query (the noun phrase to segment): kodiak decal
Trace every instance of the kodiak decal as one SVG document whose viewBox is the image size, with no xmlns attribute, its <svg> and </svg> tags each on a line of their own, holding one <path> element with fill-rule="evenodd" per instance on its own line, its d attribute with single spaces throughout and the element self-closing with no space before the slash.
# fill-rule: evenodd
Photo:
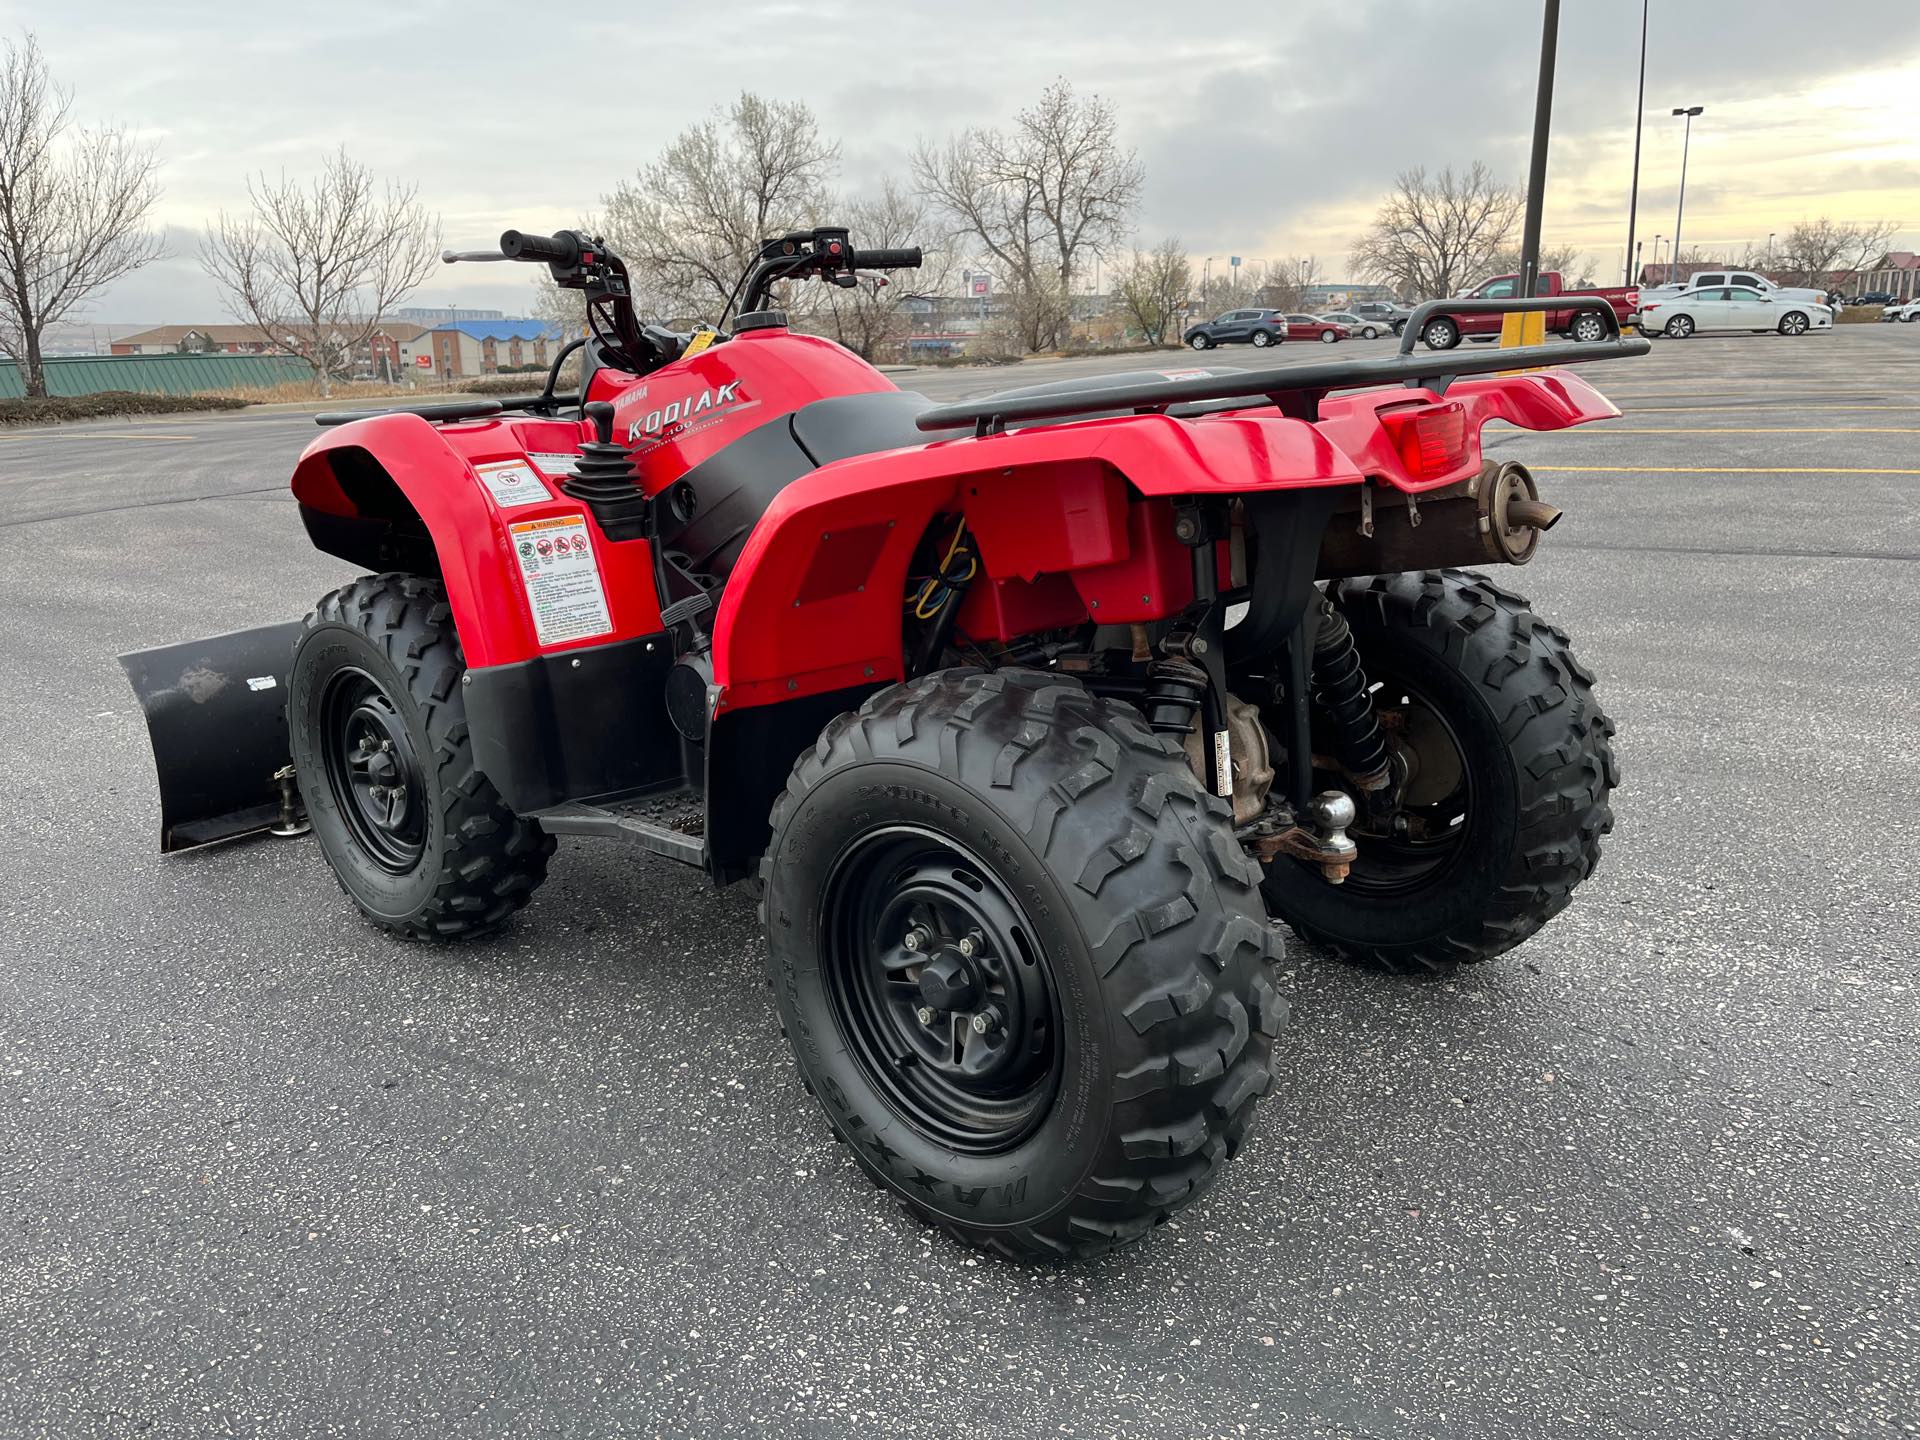
<svg viewBox="0 0 1920 1440">
<path fill-rule="evenodd" d="M 714 388 L 705 389 L 697 395 L 671 401 L 629 422 L 626 433 L 627 442 L 630 448 L 643 442 L 652 446 L 683 430 L 688 424 L 740 403 L 738 379 Z"/>
</svg>

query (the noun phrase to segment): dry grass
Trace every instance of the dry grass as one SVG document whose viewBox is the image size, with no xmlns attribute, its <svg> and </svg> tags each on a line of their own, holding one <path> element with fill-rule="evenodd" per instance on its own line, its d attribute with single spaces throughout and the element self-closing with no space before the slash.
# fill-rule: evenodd
<svg viewBox="0 0 1920 1440">
<path fill-rule="evenodd" d="M 238 387 L 220 393 L 234 396 L 248 403 L 325 402 L 368 402 L 403 403 L 421 392 L 373 381 L 335 382 L 331 388 L 331 396 L 323 397 L 317 384 L 311 381 L 291 381 L 269 386 Z M 430 393 L 445 393 L 437 388 Z"/>
</svg>

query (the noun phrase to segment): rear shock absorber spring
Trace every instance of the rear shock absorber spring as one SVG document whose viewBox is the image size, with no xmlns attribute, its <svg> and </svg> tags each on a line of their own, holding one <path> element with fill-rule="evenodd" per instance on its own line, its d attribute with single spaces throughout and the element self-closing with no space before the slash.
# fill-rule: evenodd
<svg viewBox="0 0 1920 1440">
<path fill-rule="evenodd" d="M 1312 699 L 1324 722 L 1329 749 L 1342 768 L 1365 791 L 1383 790 L 1391 781 L 1392 771 L 1386 742 L 1374 710 L 1367 679 L 1348 622 L 1324 596 L 1320 603 L 1320 622 L 1312 656 Z"/>
<path fill-rule="evenodd" d="M 1198 665 L 1178 657 L 1167 657 L 1154 660 L 1147 668 L 1147 686 L 1142 705 L 1150 727 L 1156 733 L 1184 738 L 1191 733 L 1208 688 L 1207 673 Z"/>
</svg>

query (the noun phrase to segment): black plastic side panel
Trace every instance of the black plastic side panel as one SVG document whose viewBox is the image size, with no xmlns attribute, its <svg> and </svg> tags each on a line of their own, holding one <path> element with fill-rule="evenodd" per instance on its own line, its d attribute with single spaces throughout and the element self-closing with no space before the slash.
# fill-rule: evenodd
<svg viewBox="0 0 1920 1440">
<path fill-rule="evenodd" d="M 835 716 L 858 709 L 875 687 L 847 688 L 776 704 L 723 713 L 710 725 L 706 774 L 707 836 L 710 868 L 716 883 L 726 884 L 752 874 L 770 836 L 770 811 L 800 754 L 814 745 L 821 731 Z"/>
<path fill-rule="evenodd" d="M 160 789 L 163 852 L 188 848 L 266 829 L 279 815 L 279 788 L 272 775 L 291 762 L 284 706 L 294 647 L 303 622 L 293 621 L 119 656 L 147 721 Z"/>
<path fill-rule="evenodd" d="M 689 486 L 695 499 L 692 517 L 682 523 L 674 514 L 670 505 L 655 501 L 655 514 L 662 545 L 684 557 L 685 568 L 724 581 L 737 559 L 751 530 L 779 492 L 793 480 L 817 467 L 794 437 L 788 416 L 783 416 L 753 430 L 687 471 L 668 493 Z"/>
<path fill-rule="evenodd" d="M 682 743 L 665 710 L 665 681 L 674 659 L 669 638 L 664 634 L 549 655 L 514 664 L 468 670 L 466 707 L 476 762 L 515 812 L 525 814 L 565 802 L 632 792 L 683 781 Z"/>
</svg>

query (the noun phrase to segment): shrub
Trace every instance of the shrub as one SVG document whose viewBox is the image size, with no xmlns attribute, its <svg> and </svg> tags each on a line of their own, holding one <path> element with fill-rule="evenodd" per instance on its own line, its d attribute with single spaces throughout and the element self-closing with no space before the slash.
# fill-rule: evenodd
<svg viewBox="0 0 1920 1440">
<path fill-rule="evenodd" d="M 131 416 L 242 409 L 250 402 L 230 395 L 166 395 L 130 392 L 102 392 L 81 396 L 0 400 L 0 426 L 60 423 L 70 421 Z"/>
</svg>

